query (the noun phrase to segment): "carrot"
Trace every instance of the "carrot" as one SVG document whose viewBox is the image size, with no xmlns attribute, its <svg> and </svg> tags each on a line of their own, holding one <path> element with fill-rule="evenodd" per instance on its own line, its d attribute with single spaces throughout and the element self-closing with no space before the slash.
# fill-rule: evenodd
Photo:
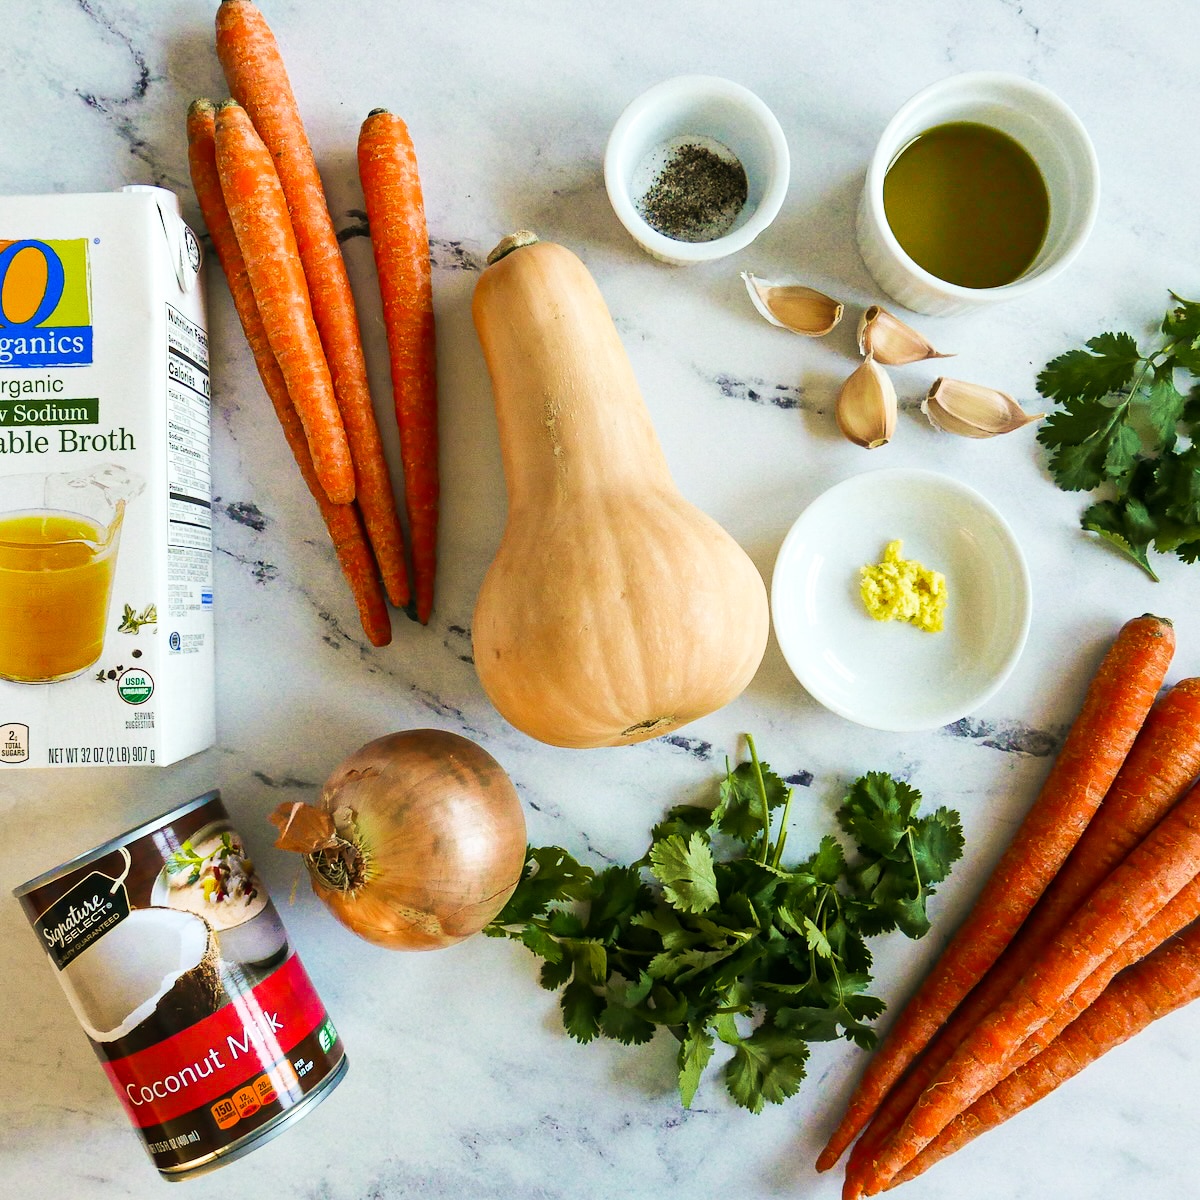
<svg viewBox="0 0 1200 1200">
<path fill-rule="evenodd" d="M 187 133 L 190 172 L 199 206 L 215 251 L 229 285 L 234 304 L 265 390 L 270 398 L 302 476 L 320 509 L 344 574 L 351 587 L 363 628 L 371 643 L 380 647 L 391 640 L 390 620 L 377 569 L 355 504 L 332 504 L 317 476 L 300 419 L 287 391 L 285 381 L 268 341 L 220 187 L 215 150 L 215 106 L 208 100 L 197 100 L 188 108 Z"/>
<path fill-rule="evenodd" d="M 1080 711 L 1039 794 L 965 920 L 866 1067 L 842 1119 L 816 1161 L 818 1171 L 830 1168 L 872 1117 L 890 1089 L 1000 955 L 1064 861 L 1115 778 L 1160 688 L 1174 650 L 1174 631 L 1169 621 L 1147 614 L 1125 623 L 1092 679 Z"/>
<path fill-rule="evenodd" d="M 415 151 L 404 121 L 383 109 L 375 109 L 365 119 L 359 133 L 357 157 L 379 281 L 390 361 L 392 388 L 400 439 L 418 621 L 427 624 L 433 607 L 439 496 L 437 388 L 434 317 L 428 237 Z"/>
<path fill-rule="evenodd" d="M 355 499 L 354 471 L 347 440 L 309 303 L 307 287 L 282 192 L 268 152 L 245 113 L 234 101 L 220 104 L 215 117 L 216 161 L 222 192 L 271 348 L 302 421 L 317 475 L 332 502 L 345 503 Z"/>
<path fill-rule="evenodd" d="M 1083 982 L 1200 873 L 1200 783 L 1194 787 L 1108 877 L 1032 965 L 1009 997 L 970 1033 L 924 1092 L 900 1128 L 876 1155 L 865 1191 L 869 1195 L 883 1189 L 891 1178 L 948 1124 L 1008 1074 L 1022 1044 L 1053 1016 Z"/>
<path fill-rule="evenodd" d="M 902 1121 L 925 1088 L 969 1031 L 1009 993 L 1026 969 L 1088 895 L 1155 824 L 1200 773 L 1200 677 L 1181 680 L 1152 709 L 1114 783 L 1058 875 L 1052 881 L 1004 953 L 962 1003 L 905 1076 L 894 1086 L 851 1152 L 843 1195 L 849 1200 L 859 1194 L 856 1184 L 863 1167 Z"/>
<path fill-rule="evenodd" d="M 1093 1003 L 1119 973 L 1139 961 L 1200 917 L 1200 876 L 1184 886 L 1163 909 L 1120 945 L 1071 995 L 1052 1015 L 1047 1021 L 1025 1040 L 1009 1062 L 1010 1069 L 1015 1070 L 1045 1049 L 1064 1029 Z"/>
<path fill-rule="evenodd" d="M 1025 1063 L 954 1120 L 890 1182 L 891 1187 L 910 1180 L 966 1144 L 1040 1100 L 1098 1058 L 1164 1016 L 1200 997 L 1200 925 L 1193 925 L 1180 936 L 1165 943 L 1119 976 L 1038 1055 Z"/>
<path fill-rule="evenodd" d="M 249 0 L 222 0 L 216 15 L 216 49 L 232 95 L 246 110 L 273 158 L 287 202 L 310 293 L 314 319 L 320 335 L 353 458 L 358 500 L 391 603 L 403 609 L 411 602 L 404 557 L 404 542 L 394 495 L 371 398 L 359 327 L 349 281 L 315 161 L 277 43 L 259 9 Z"/>
</svg>

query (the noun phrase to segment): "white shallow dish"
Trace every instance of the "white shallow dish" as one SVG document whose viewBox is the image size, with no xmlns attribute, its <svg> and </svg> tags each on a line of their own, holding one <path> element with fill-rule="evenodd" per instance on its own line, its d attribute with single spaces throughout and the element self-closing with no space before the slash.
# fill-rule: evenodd
<svg viewBox="0 0 1200 1200">
<path fill-rule="evenodd" d="M 772 580 L 772 617 L 776 637 L 787 663 L 805 689 L 826 708 L 858 724 L 875 729 L 902 732 L 938 728 L 963 717 L 983 704 L 1007 679 L 1025 644 L 1030 622 L 1031 591 L 1027 565 L 1012 532 L 998 510 L 967 485 L 932 471 L 899 468 L 865 472 L 830 488 L 807 507 L 789 531 L 778 554 Z M 869 616 L 859 594 L 860 567 L 881 560 L 887 542 L 901 538 L 904 555 L 946 575 L 948 599 L 944 629 L 933 635 L 902 621 L 876 621 Z"/>
</svg>

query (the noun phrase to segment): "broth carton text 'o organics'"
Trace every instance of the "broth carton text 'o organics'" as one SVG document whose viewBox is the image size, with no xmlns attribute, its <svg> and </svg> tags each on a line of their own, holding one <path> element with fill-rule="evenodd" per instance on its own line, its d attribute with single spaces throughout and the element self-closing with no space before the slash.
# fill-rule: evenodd
<svg viewBox="0 0 1200 1200">
<path fill-rule="evenodd" d="M 138 186 L 107 194 L 0 198 L 0 771 L 17 767 L 167 764 L 210 746 L 214 737 L 214 685 L 209 363 L 199 244 L 181 218 L 178 198 L 163 189 Z"/>
</svg>

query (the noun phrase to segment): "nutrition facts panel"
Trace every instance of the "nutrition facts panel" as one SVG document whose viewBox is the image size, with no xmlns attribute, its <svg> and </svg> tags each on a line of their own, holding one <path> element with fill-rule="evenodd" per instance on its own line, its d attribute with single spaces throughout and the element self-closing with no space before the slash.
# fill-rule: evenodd
<svg viewBox="0 0 1200 1200">
<path fill-rule="evenodd" d="M 210 393 L 208 343 L 205 331 L 168 304 L 167 309 L 167 393 L 169 557 L 168 576 L 168 615 L 177 617 L 212 605 L 212 527 L 210 457 Z"/>
</svg>

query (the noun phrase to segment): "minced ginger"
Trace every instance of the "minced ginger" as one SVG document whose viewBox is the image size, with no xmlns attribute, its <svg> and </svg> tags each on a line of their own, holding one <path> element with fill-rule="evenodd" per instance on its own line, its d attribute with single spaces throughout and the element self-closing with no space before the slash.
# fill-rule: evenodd
<svg viewBox="0 0 1200 1200">
<path fill-rule="evenodd" d="M 902 541 L 898 539 L 887 543 L 881 563 L 860 567 L 860 589 L 863 601 L 871 617 L 879 621 L 898 620 L 907 621 L 928 632 L 942 631 L 948 596 L 946 581 L 943 573 L 927 568 L 918 561 L 902 559 Z"/>
</svg>

